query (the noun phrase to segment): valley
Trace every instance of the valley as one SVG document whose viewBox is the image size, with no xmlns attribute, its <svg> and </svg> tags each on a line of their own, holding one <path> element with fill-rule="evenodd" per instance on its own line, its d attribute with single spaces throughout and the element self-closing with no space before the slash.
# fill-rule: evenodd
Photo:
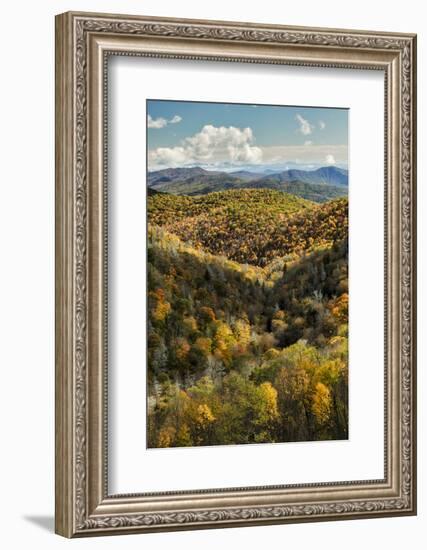
<svg viewBox="0 0 427 550">
<path fill-rule="evenodd" d="M 147 261 L 148 309 L 148 422 L 147 435 L 149 447 L 171 447 L 347 439 L 348 430 L 348 173 L 344 170 L 329 166 L 303 175 L 296 170 L 272 174 L 210 172 L 198 167 L 162 170 L 148 174 L 148 244 Z"/>
</svg>

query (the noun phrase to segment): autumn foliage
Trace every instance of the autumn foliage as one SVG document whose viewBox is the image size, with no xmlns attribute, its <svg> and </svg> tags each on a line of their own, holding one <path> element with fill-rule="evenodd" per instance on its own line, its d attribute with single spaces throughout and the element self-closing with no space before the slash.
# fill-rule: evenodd
<svg viewBox="0 0 427 550">
<path fill-rule="evenodd" d="M 176 196 L 159 193 L 149 197 L 148 266 L 148 446 L 167 447 L 339 439 L 348 438 L 348 236 L 347 199 L 339 199 L 319 205 L 282 192 L 263 189 L 210 193 L 201 197 Z"/>
</svg>

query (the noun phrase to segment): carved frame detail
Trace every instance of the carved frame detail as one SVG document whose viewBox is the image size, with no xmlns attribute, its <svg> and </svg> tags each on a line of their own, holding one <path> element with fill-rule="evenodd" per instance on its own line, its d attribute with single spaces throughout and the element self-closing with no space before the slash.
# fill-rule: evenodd
<svg viewBox="0 0 427 550">
<path fill-rule="evenodd" d="M 319 29 L 290 28 L 264 25 L 75 13 L 57 15 L 56 59 L 57 129 L 57 197 L 56 201 L 57 261 L 56 281 L 57 291 L 56 429 L 57 433 L 56 532 L 69 537 L 102 534 L 214 527 L 413 514 L 416 508 L 415 351 L 415 95 L 416 38 L 410 35 Z M 386 79 L 386 168 L 389 196 L 393 202 L 387 234 L 392 250 L 389 259 L 395 286 L 390 295 L 391 312 L 386 313 L 396 346 L 396 370 L 389 369 L 387 383 L 391 395 L 386 434 L 390 439 L 385 461 L 389 466 L 385 480 L 312 485 L 278 488 L 247 488 L 227 490 L 174 493 L 151 499 L 142 495 L 108 496 L 106 484 L 104 373 L 102 369 L 102 352 L 92 356 L 91 347 L 99 335 L 94 324 L 99 317 L 94 308 L 92 289 L 97 288 L 96 296 L 102 303 L 102 216 L 101 193 L 91 192 L 92 181 L 106 178 L 105 167 L 99 167 L 101 153 L 93 157 L 93 149 L 102 149 L 99 128 L 105 115 L 105 57 L 112 54 L 199 59 L 257 63 L 281 63 L 327 67 L 370 68 L 384 71 Z M 98 249 L 93 251 L 93 234 L 99 231 Z M 242 505 L 242 494 L 250 497 L 250 504 Z M 92 116 L 96 107 L 99 116 Z"/>
</svg>

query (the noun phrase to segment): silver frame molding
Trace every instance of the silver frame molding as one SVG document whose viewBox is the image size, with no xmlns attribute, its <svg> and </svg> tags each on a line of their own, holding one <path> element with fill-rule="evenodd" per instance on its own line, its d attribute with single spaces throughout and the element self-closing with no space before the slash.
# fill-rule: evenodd
<svg viewBox="0 0 427 550">
<path fill-rule="evenodd" d="M 56 511 L 56 532 L 66 537 L 256 525 L 280 523 L 408 515 L 416 514 L 416 193 L 416 35 L 409 34 L 288 27 L 229 22 L 186 20 L 70 12 L 56 16 Z M 385 76 L 385 126 L 386 251 L 385 479 L 288 486 L 256 487 L 109 496 L 107 484 L 106 305 L 106 141 L 107 61 L 109 55 L 130 55 L 220 61 L 381 70 Z"/>
</svg>

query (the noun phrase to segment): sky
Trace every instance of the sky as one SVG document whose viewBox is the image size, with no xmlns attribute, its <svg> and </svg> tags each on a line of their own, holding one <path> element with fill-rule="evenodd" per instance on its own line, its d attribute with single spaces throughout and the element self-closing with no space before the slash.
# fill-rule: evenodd
<svg viewBox="0 0 427 550">
<path fill-rule="evenodd" d="M 348 160 L 348 110 L 331 108 L 215 103 L 154 100 L 147 101 L 148 170 L 152 171 L 170 167 L 199 166 L 209 169 L 226 170 L 279 168 L 283 169 L 296 167 L 308 169 L 331 165 L 347 168 Z"/>
</svg>

